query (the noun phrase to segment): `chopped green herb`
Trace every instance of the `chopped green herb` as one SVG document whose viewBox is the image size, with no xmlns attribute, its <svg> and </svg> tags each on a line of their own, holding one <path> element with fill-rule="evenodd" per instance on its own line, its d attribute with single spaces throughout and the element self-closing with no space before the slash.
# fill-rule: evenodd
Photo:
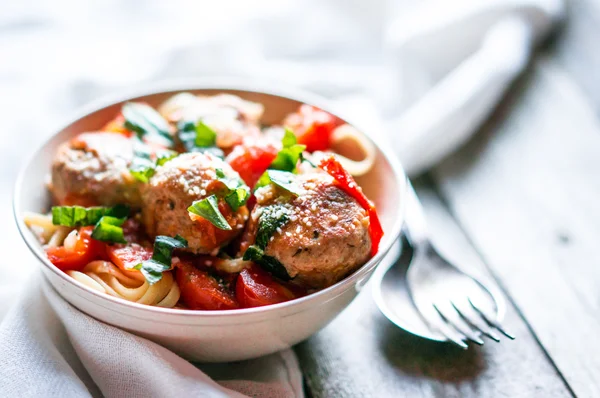
<svg viewBox="0 0 600 398">
<path fill-rule="evenodd" d="M 195 145 L 199 147 L 213 147 L 216 143 L 216 139 L 217 135 L 215 131 L 201 121 L 198 121 L 195 126 L 196 135 L 195 140 Z"/>
<path fill-rule="evenodd" d="M 96 224 L 92 232 L 91 237 L 94 239 L 105 242 L 114 243 L 127 243 L 124 237 L 122 226 L 126 219 L 127 218 L 118 218 L 110 216 L 103 216 Z"/>
<path fill-rule="evenodd" d="M 152 259 L 141 262 L 132 268 L 140 270 L 148 282 L 151 285 L 159 281 L 162 277 L 162 273 L 170 269 L 171 268 L 172 254 L 175 249 L 182 249 L 187 247 L 187 241 L 182 237 L 177 234 L 174 238 L 160 235 L 156 237 L 154 244 Z"/>
<path fill-rule="evenodd" d="M 266 255 L 263 250 L 256 246 L 257 245 L 253 245 L 248 248 L 244 254 L 243 259 L 245 261 L 252 261 L 259 265 L 264 269 L 280 279 L 286 281 L 291 279 L 284 266 L 275 258 L 271 256 Z"/>
<path fill-rule="evenodd" d="M 289 212 L 286 207 L 279 205 L 271 205 L 262 209 L 259 220 L 256 238 L 256 244 L 259 248 L 264 250 L 268 244 L 270 239 L 278 228 L 280 228 L 289 221 Z"/>
<path fill-rule="evenodd" d="M 152 135 L 161 137 L 168 142 L 169 146 L 173 144 L 173 138 L 169 132 L 170 128 L 168 123 L 158 112 L 148 105 L 141 103 L 128 102 L 122 108 L 122 113 L 125 120 L 125 127 L 137 133 L 139 137 L 146 135 Z"/>
<path fill-rule="evenodd" d="M 151 177 L 155 174 L 156 167 L 164 164 L 178 155 L 177 152 L 170 150 L 165 150 L 159 151 L 156 155 L 156 162 L 152 162 L 150 148 L 138 138 L 134 138 L 134 156 L 129 169 L 133 177 L 140 182 L 147 183 Z"/>
<path fill-rule="evenodd" d="M 81 206 L 56 206 L 52 207 L 52 221 L 54 225 L 58 225 L 72 227 L 77 227 L 94 225 L 104 216 L 109 216 L 117 218 L 126 218 L 129 213 L 129 207 L 124 205 L 118 205 L 113 207 L 90 207 L 86 208 Z"/>
<path fill-rule="evenodd" d="M 200 147 L 196 145 L 196 138 L 197 136 L 196 125 L 193 121 L 186 120 L 178 122 L 178 130 L 177 135 L 179 140 L 182 144 L 187 152 L 195 152 L 208 153 L 215 156 L 220 158 L 224 158 L 224 154 L 222 150 L 215 146 Z"/>
<path fill-rule="evenodd" d="M 285 148 L 290 147 L 296 144 L 297 144 L 297 138 L 295 134 L 290 128 L 286 127 L 284 129 L 284 135 L 282 139 L 282 144 L 284 149 Z"/>
<path fill-rule="evenodd" d="M 188 211 L 201 217 L 209 221 L 215 226 L 220 229 L 225 230 L 231 230 L 231 227 L 225 218 L 221 213 L 218 207 L 218 200 L 216 195 L 212 195 L 208 197 L 198 201 L 194 201 L 190 207 L 188 207 Z"/>
<path fill-rule="evenodd" d="M 287 174 L 293 175 L 292 173 L 296 171 L 296 166 L 299 160 L 302 159 L 302 154 L 307 146 L 297 144 L 296 137 L 292 131 L 286 128 L 282 142 L 283 147 L 279 152 L 267 171 L 263 174 L 255 185 L 254 190 L 273 183 L 293 194 L 298 195 L 299 188 L 290 184 L 293 178 Z M 290 173 L 284 174 L 280 174 L 274 173 L 275 180 L 272 179 L 270 174 L 277 170 Z"/>
<path fill-rule="evenodd" d="M 273 169 L 293 172 L 296 168 L 299 159 L 300 159 L 303 152 L 306 148 L 306 146 L 297 144 L 296 137 L 292 131 L 286 128 L 282 142 L 283 148 L 278 153 L 276 157 L 268 168 Z"/>
<path fill-rule="evenodd" d="M 303 156 L 303 154 L 301 154 L 300 157 L 300 161 L 302 162 L 306 162 L 311 166 L 314 168 L 317 168 L 317 165 L 316 165 L 309 159 Z"/>
<path fill-rule="evenodd" d="M 271 181 L 267 172 L 266 170 L 261 176 L 257 182 L 254 187 L 254 191 L 255 191 L 260 188 L 268 185 L 272 182 Z"/>
<path fill-rule="evenodd" d="M 225 200 L 229 205 L 234 212 L 236 211 L 247 202 L 248 198 L 250 197 L 249 190 L 245 188 L 238 188 L 230 192 L 226 197 L 225 195 Z"/>
<path fill-rule="evenodd" d="M 133 146 L 134 156 L 129 169 L 132 176 L 137 180 L 146 184 L 150 178 L 155 174 L 155 165 L 151 158 L 151 153 L 149 147 L 140 139 L 137 137 L 133 139 Z"/>
<path fill-rule="evenodd" d="M 133 177 L 140 182 L 147 183 L 151 177 L 155 174 L 155 165 L 148 159 L 147 161 L 142 158 L 136 158 L 137 160 L 134 159 L 130 168 L 130 172 Z"/>
<path fill-rule="evenodd" d="M 167 162 L 178 156 L 178 153 L 174 151 L 170 150 L 165 150 L 157 153 L 156 165 L 158 166 L 162 166 L 163 165 Z"/>
<path fill-rule="evenodd" d="M 294 195 L 299 196 L 302 192 L 302 188 L 296 184 L 296 175 L 290 172 L 277 170 L 267 170 L 267 174 L 270 181 L 274 184 L 288 192 Z"/>
<path fill-rule="evenodd" d="M 250 196 L 250 188 L 239 178 L 235 178 L 227 177 L 224 173 L 222 169 L 216 169 L 217 179 L 225 185 L 228 191 L 224 194 L 225 201 L 229 204 L 233 211 L 236 211 L 242 206 L 246 203 Z"/>
</svg>

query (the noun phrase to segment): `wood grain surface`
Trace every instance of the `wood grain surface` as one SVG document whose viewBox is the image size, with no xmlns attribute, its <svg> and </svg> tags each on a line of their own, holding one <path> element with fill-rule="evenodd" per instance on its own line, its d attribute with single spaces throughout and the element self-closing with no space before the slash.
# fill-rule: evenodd
<svg viewBox="0 0 600 398">
<path fill-rule="evenodd" d="M 361 294 L 348 310 L 321 332 L 296 348 L 305 373 L 308 392 L 315 397 L 373 396 L 378 397 L 560 397 L 564 396 L 599 397 L 600 393 L 600 311 L 600 125 L 598 118 L 600 111 L 600 53 L 597 49 L 600 36 L 600 2 L 586 0 L 570 2 L 568 22 L 538 56 L 475 138 L 418 182 L 418 192 L 425 205 L 435 241 L 452 260 L 473 267 L 498 282 L 510 301 L 506 324 L 518 336 L 516 341 L 490 342 L 464 352 L 451 346 L 419 340 L 395 328 L 377 311 L 369 293 Z"/>
<path fill-rule="evenodd" d="M 372 299 L 370 289 L 366 290 L 335 320 L 322 331 L 296 348 L 305 376 L 307 388 L 313 397 L 549 397 L 563 397 L 572 395 L 516 310 L 510 305 L 505 325 L 519 337 L 514 341 L 504 341 L 499 344 L 489 341 L 482 347 L 472 347 L 467 352 L 451 345 L 425 341 L 401 331 L 380 314 Z M 419 185 L 418 193 L 423 201 L 440 247 L 444 252 L 453 253 L 452 259 L 485 275 L 487 270 L 476 253 L 434 192 Z"/>
<path fill-rule="evenodd" d="M 600 258 L 598 239 L 600 232 L 600 130 L 594 112 L 577 86 L 549 58 L 542 58 L 474 141 L 436 168 L 434 176 L 445 200 L 480 252 L 502 282 L 559 370 L 577 395 L 584 397 L 600 397 L 600 341 L 596 337 L 600 329 L 599 315 Z"/>
</svg>

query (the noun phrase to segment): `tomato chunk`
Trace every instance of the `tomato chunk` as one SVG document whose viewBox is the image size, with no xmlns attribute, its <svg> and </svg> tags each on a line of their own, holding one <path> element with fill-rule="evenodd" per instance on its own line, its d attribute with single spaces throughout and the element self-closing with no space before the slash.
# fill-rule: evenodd
<svg viewBox="0 0 600 398">
<path fill-rule="evenodd" d="M 240 176 L 248 186 L 253 187 L 261 176 L 271 164 L 276 157 L 279 150 L 275 143 L 255 140 L 246 140 L 243 144 L 237 145 L 227 157 L 226 160 L 234 170 L 238 172 Z"/>
<path fill-rule="evenodd" d="M 267 272 L 254 264 L 252 267 L 242 270 L 237 279 L 236 286 L 236 296 L 241 306 L 246 308 L 262 306 L 279 303 L 294 299 L 299 296 L 289 288 L 278 282 Z"/>
<path fill-rule="evenodd" d="M 78 232 L 78 237 L 74 247 L 70 250 L 64 246 L 53 247 L 46 249 L 48 259 L 56 266 L 63 271 L 74 270 L 80 270 L 90 262 L 104 257 L 106 245 L 103 242 L 97 241 L 91 238 L 93 227 L 81 227 Z"/>
<path fill-rule="evenodd" d="M 329 149 L 331 145 L 331 137 L 335 128 L 339 123 L 337 118 L 332 115 L 313 106 L 304 104 L 299 107 L 298 111 L 287 116 L 283 124 L 292 129 L 296 135 L 299 144 L 303 144 L 307 146 L 307 151 L 312 152 L 317 150 L 322 151 Z"/>
<path fill-rule="evenodd" d="M 153 253 L 152 247 L 145 247 L 138 244 L 115 244 L 117 245 L 108 246 L 106 250 L 109 258 L 116 266 L 123 270 L 129 271 L 138 264 L 151 258 Z"/>
<path fill-rule="evenodd" d="M 195 310 L 226 310 L 239 308 L 239 305 L 233 293 L 225 283 L 221 283 L 207 272 L 199 269 L 190 263 L 185 261 L 181 261 L 176 270 L 176 279 L 181 292 L 181 299 L 188 308 Z"/>
<path fill-rule="evenodd" d="M 332 155 L 321 160 L 319 166 L 334 178 L 339 184 L 342 189 L 356 200 L 368 213 L 370 221 L 369 230 L 371 241 L 371 255 L 373 256 L 378 252 L 379 244 L 384 233 L 377 213 L 375 205 L 371 202 L 363 192 L 361 187 L 356 183 L 354 179 Z"/>
</svg>

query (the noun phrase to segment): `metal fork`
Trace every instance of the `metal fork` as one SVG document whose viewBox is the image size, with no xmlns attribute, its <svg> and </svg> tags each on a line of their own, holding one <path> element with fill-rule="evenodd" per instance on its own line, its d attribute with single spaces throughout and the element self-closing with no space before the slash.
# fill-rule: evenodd
<svg viewBox="0 0 600 398">
<path fill-rule="evenodd" d="M 501 324 L 505 311 L 505 302 L 498 289 L 491 285 L 486 285 L 467 273 L 461 270 L 441 256 L 432 244 L 428 235 L 425 215 L 414 189 L 410 185 L 407 201 L 406 219 L 404 232 L 414 252 L 412 261 L 407 272 L 407 278 L 411 299 L 430 328 L 442 334 L 450 341 L 465 349 L 468 348 L 466 341 L 470 340 L 478 344 L 483 345 L 482 334 L 497 342 L 501 341 L 496 331 L 513 340 L 513 335 L 505 330 Z"/>
</svg>

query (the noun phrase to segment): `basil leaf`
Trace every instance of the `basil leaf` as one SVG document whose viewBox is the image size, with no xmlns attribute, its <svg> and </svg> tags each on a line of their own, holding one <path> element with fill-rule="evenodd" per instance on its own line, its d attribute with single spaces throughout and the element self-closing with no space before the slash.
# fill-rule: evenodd
<svg viewBox="0 0 600 398">
<path fill-rule="evenodd" d="M 234 190 L 224 198 L 234 212 L 235 212 L 242 206 L 246 203 L 250 196 L 249 191 L 245 188 L 238 188 Z"/>
<path fill-rule="evenodd" d="M 218 200 L 216 195 L 212 195 L 208 197 L 198 201 L 194 201 L 191 206 L 186 210 L 201 217 L 209 221 L 216 227 L 223 230 L 230 230 L 232 229 L 225 218 L 221 213 L 218 207 Z"/>
<path fill-rule="evenodd" d="M 147 145 L 137 137 L 133 139 L 133 146 L 134 156 L 131 164 L 129 168 L 131 175 L 137 180 L 146 184 L 150 178 L 155 174 L 155 165 L 151 158 L 151 152 Z"/>
<path fill-rule="evenodd" d="M 94 225 L 104 216 L 109 216 L 119 218 L 124 218 L 128 216 L 130 210 L 128 206 L 122 205 L 118 205 L 113 207 L 91 207 L 87 208 L 80 206 L 52 206 L 52 221 L 54 225 L 58 225 L 72 227 L 77 227 Z"/>
<path fill-rule="evenodd" d="M 306 148 L 306 146 L 297 144 L 296 136 L 290 129 L 286 128 L 282 142 L 283 148 L 278 153 L 276 157 L 271 164 L 268 170 L 263 174 L 255 185 L 254 191 L 273 182 L 292 193 L 298 195 L 297 190 L 292 187 L 288 184 L 281 185 L 276 181 L 282 181 L 282 177 L 273 181 L 270 177 L 269 173 L 273 170 L 278 170 L 288 172 L 295 172 L 298 161 L 303 159 L 302 154 Z"/>
<path fill-rule="evenodd" d="M 178 156 L 178 152 L 170 150 L 165 150 L 157 153 L 156 166 L 161 166 L 165 164 L 167 162 Z"/>
<path fill-rule="evenodd" d="M 300 196 L 303 190 L 302 188 L 295 183 L 296 179 L 296 175 L 290 172 L 277 170 L 267 170 L 268 177 L 272 183 L 278 186 L 288 192 L 296 196 Z"/>
<path fill-rule="evenodd" d="M 133 177 L 137 180 L 143 183 L 147 183 L 151 177 L 155 174 L 156 167 L 164 164 L 178 155 L 177 152 L 170 150 L 164 150 L 157 152 L 156 156 L 157 158 L 155 163 L 151 159 L 151 155 L 150 148 L 138 138 L 134 138 L 134 156 L 129 169 Z"/>
<path fill-rule="evenodd" d="M 246 203 L 250 196 L 250 188 L 239 178 L 232 178 L 226 176 L 222 169 L 216 169 L 217 180 L 221 182 L 226 186 L 227 190 L 224 197 L 226 202 L 229 204 L 233 211 L 236 211 L 242 206 Z"/>
<path fill-rule="evenodd" d="M 221 168 L 217 168 L 215 171 L 218 180 L 224 184 L 229 190 L 234 190 L 240 187 L 241 187 L 245 186 L 244 182 L 239 178 L 237 178 L 227 177 L 224 172 Z"/>
<path fill-rule="evenodd" d="M 143 183 L 147 183 L 151 177 L 155 174 L 155 165 L 148 159 L 139 158 L 135 158 L 130 167 L 130 174 L 137 180 Z"/>
<path fill-rule="evenodd" d="M 178 123 L 178 130 L 177 134 L 179 139 L 187 152 L 191 152 L 196 148 L 195 141 L 196 136 L 195 125 L 192 121 L 183 121 L 183 120 Z"/>
<path fill-rule="evenodd" d="M 189 121 L 180 121 L 178 124 L 178 130 L 177 135 L 179 140 L 187 152 L 195 152 L 208 153 L 214 156 L 218 157 L 222 159 L 225 157 L 223 151 L 215 146 L 201 147 L 197 146 L 196 143 L 197 132 L 196 131 L 196 123 Z"/>
<path fill-rule="evenodd" d="M 141 271 L 147 281 L 151 285 L 159 281 L 162 277 L 162 273 L 170 269 L 171 268 L 172 254 L 175 249 L 182 249 L 187 247 L 187 241 L 181 236 L 177 235 L 173 238 L 161 235 L 156 237 L 154 244 L 152 258 L 134 266 L 133 268 Z"/>
<path fill-rule="evenodd" d="M 286 207 L 279 205 L 272 205 L 263 208 L 262 213 L 260 214 L 256 239 L 256 244 L 259 248 L 264 250 L 268 244 L 269 240 L 276 230 L 286 224 L 289 220 L 289 212 Z"/>
<path fill-rule="evenodd" d="M 276 158 L 273 161 L 270 167 L 272 169 L 287 171 L 291 172 L 295 170 L 299 159 L 301 155 L 307 147 L 304 145 L 294 145 L 288 148 L 285 148 L 279 151 Z"/>
<path fill-rule="evenodd" d="M 245 261 L 252 261 L 259 265 L 264 269 L 269 272 L 273 275 L 282 280 L 286 281 L 291 279 L 284 266 L 275 258 L 271 256 L 266 255 L 263 250 L 256 246 L 254 244 L 248 248 L 244 254 L 243 259 Z"/>
<path fill-rule="evenodd" d="M 284 130 L 284 137 L 282 138 L 282 142 L 283 148 L 291 147 L 292 146 L 296 144 L 297 144 L 297 138 L 293 131 L 287 127 L 285 127 Z"/>
<path fill-rule="evenodd" d="M 125 120 L 125 127 L 137 133 L 139 137 L 147 134 L 152 135 L 160 136 L 167 140 L 169 144 L 173 145 L 173 138 L 169 132 L 170 128 L 168 123 L 158 112 L 148 105 L 141 103 L 135 103 L 131 102 L 123 105 L 122 109 L 122 113 Z"/>
<path fill-rule="evenodd" d="M 184 238 L 177 234 L 174 238 L 167 236 L 160 235 L 156 237 L 154 244 L 154 249 L 152 258 L 153 260 L 161 262 L 170 266 L 171 258 L 172 253 L 174 249 L 179 248 L 187 248 L 187 242 Z"/>
<path fill-rule="evenodd" d="M 301 145 L 297 144 L 296 137 L 292 131 L 286 128 L 282 142 L 283 147 L 279 152 L 269 167 L 271 169 L 287 171 L 291 172 L 295 170 L 298 162 L 302 154 L 306 148 L 306 145 Z"/>
<path fill-rule="evenodd" d="M 195 126 L 196 135 L 195 140 L 195 145 L 199 147 L 211 147 L 216 145 L 216 139 L 217 135 L 215 131 L 201 121 L 198 121 Z"/>
<path fill-rule="evenodd" d="M 301 154 L 300 157 L 300 161 L 302 162 L 306 162 L 311 166 L 314 168 L 317 168 L 317 165 L 316 165 L 309 159 L 303 156 L 303 154 Z"/>
<path fill-rule="evenodd" d="M 126 220 L 126 218 L 118 218 L 110 216 L 103 216 L 96 224 L 92 232 L 91 237 L 94 239 L 105 242 L 114 243 L 127 243 L 124 237 L 123 230 L 121 226 Z"/>
</svg>

